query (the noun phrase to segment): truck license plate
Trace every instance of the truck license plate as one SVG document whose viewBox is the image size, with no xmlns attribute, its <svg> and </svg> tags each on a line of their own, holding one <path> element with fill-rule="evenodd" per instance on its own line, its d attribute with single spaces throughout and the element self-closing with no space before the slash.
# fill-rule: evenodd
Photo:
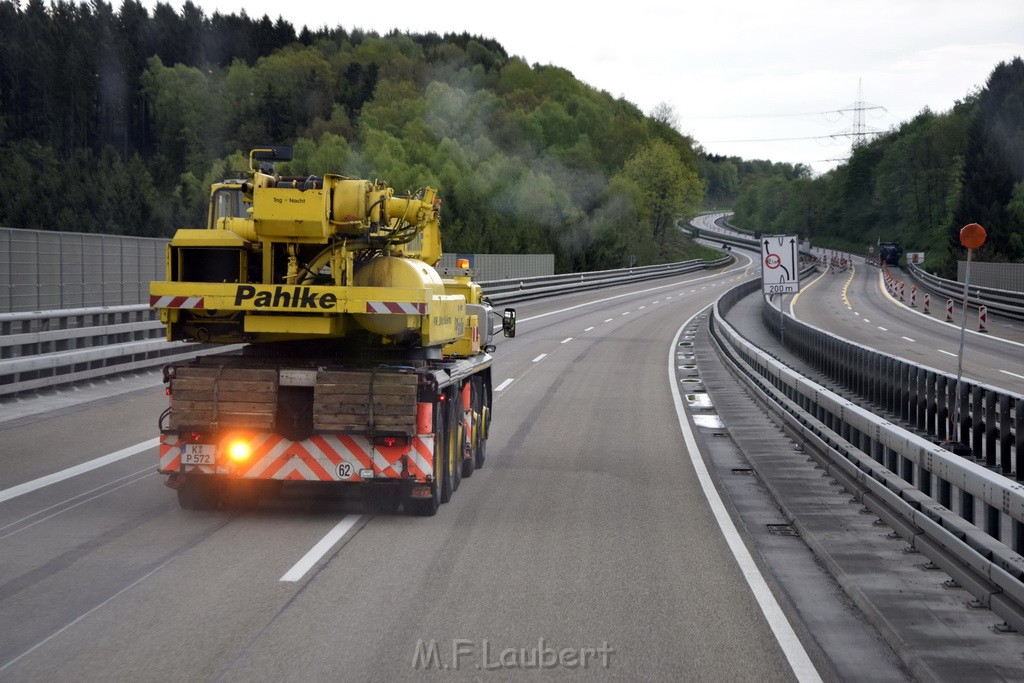
<svg viewBox="0 0 1024 683">
<path fill-rule="evenodd" d="M 216 465 L 216 447 L 211 444 L 185 444 L 181 446 L 181 465 Z"/>
</svg>

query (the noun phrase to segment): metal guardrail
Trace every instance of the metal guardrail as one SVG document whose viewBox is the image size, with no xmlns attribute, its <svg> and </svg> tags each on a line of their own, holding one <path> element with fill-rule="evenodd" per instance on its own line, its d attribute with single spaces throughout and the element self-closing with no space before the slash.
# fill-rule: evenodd
<svg viewBox="0 0 1024 683">
<path fill-rule="evenodd" d="M 958 449 L 989 468 L 997 469 L 1004 475 L 1024 480 L 1024 395 L 962 378 L 958 390 L 955 376 L 859 345 L 786 315 L 784 322 L 786 347 L 829 378 L 926 437 L 941 442 L 956 443 Z M 762 308 L 762 322 L 779 339 L 779 311 L 766 300 Z"/>
<path fill-rule="evenodd" d="M 968 304 L 974 306 L 985 305 L 990 312 L 1019 320 L 1024 320 L 1024 292 L 1018 292 L 993 288 L 978 287 L 968 285 Z M 962 303 L 963 299 L 964 285 L 960 282 L 943 279 L 925 271 L 916 264 L 909 264 L 908 269 L 911 276 L 923 284 L 929 289 L 942 295 L 947 298 L 951 298 L 957 303 Z"/>
<path fill-rule="evenodd" d="M 1024 486 L 966 457 L 961 457 L 928 438 L 905 429 L 819 385 L 750 343 L 726 321 L 724 314 L 742 298 L 760 289 L 757 279 L 730 290 L 714 306 L 710 323 L 713 342 L 762 398 L 778 405 L 787 424 L 830 460 L 830 473 L 858 488 L 862 501 L 916 549 L 921 551 L 1015 629 L 1024 629 Z M 946 389 L 949 377 L 900 361 L 849 342 L 786 317 L 786 344 L 797 342 L 809 356 L 851 388 L 878 398 L 898 415 L 927 424 L 955 407 Z M 961 412 L 967 415 L 966 433 L 973 453 L 982 443 L 985 463 L 997 442 L 1001 452 L 1010 452 L 1010 463 L 1021 456 L 1024 398 L 1001 394 L 994 399 L 980 385 L 970 385 L 961 395 Z M 762 316 L 767 324 L 778 324 L 776 308 Z"/>
<path fill-rule="evenodd" d="M 727 256 L 714 261 L 693 260 L 676 263 L 632 268 L 525 278 L 512 278 L 481 283 L 486 297 L 494 304 L 519 302 L 554 295 L 558 295 L 659 278 L 727 265 L 733 258 Z"/>
<path fill-rule="evenodd" d="M 165 329 L 152 308 L 142 304 L 130 305 L 0 314 L 0 396 L 51 387 L 57 385 L 94 379 L 120 373 L 147 369 L 173 361 L 210 353 L 223 352 L 225 347 L 197 344 L 170 343 L 164 339 Z"/>
<path fill-rule="evenodd" d="M 204 354 L 219 353 L 241 347 L 168 342 L 164 339 L 165 331 L 154 310 L 145 304 L 121 306 L 0 314 L 0 397 L 125 372 L 145 370 Z M 715 261 L 695 260 L 672 264 L 574 274 L 520 278 L 482 282 L 485 294 L 494 304 L 504 304 L 675 275 L 727 265 L 732 259 L 728 256 Z"/>
</svg>

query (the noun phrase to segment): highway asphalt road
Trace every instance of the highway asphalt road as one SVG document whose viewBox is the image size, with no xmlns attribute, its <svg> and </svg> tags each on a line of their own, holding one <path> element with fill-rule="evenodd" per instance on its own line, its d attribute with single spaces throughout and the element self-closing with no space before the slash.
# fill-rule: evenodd
<svg viewBox="0 0 1024 683">
<path fill-rule="evenodd" d="M 671 360 L 680 326 L 751 270 L 734 268 L 519 305 L 519 337 L 499 342 L 494 369 L 497 392 L 486 463 L 433 518 L 369 514 L 355 498 L 289 495 L 249 511 L 186 512 L 156 474 L 156 419 L 167 402 L 160 385 L 19 418 L 0 424 L 0 680 L 269 680 L 277 681 L 517 678 L 553 668 L 570 675 L 623 680 L 815 680 L 821 656 L 792 637 L 787 615 L 758 581 L 754 562 L 737 555 L 704 491 L 709 485 L 679 417 Z"/>
<path fill-rule="evenodd" d="M 946 322 L 945 301 L 932 303 L 928 316 L 923 311 L 923 297 L 919 297 L 916 307 L 911 307 L 909 300 L 900 302 L 885 290 L 879 270 L 857 258 L 852 269 L 833 273 L 826 271 L 803 285 L 799 296 L 786 296 L 787 311 L 791 308 L 798 319 L 847 339 L 908 360 L 955 375 L 960 342 L 961 313 L 958 307 L 952 324 Z M 987 334 L 979 333 L 977 315 L 969 313 L 964 341 L 963 370 L 964 377 L 1019 394 L 1024 394 L 1024 327 L 1021 323 L 990 316 Z"/>
</svg>

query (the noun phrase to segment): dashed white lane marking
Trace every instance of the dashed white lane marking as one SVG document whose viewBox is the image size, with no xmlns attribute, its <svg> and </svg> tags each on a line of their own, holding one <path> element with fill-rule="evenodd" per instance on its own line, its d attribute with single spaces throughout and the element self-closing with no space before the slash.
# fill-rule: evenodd
<svg viewBox="0 0 1024 683">
<path fill-rule="evenodd" d="M 541 354 L 532 360 L 533 363 L 537 363 L 541 361 L 548 356 L 546 355 L 548 354 Z"/>
<path fill-rule="evenodd" d="M 146 450 L 158 447 L 160 438 L 154 438 L 129 447 L 46 476 L 9 488 L 0 491 L 0 503 L 56 483 L 126 458 Z"/>
<path fill-rule="evenodd" d="M 561 341 L 560 344 L 565 344 L 571 341 L 574 338 L 570 337 Z"/>
<path fill-rule="evenodd" d="M 280 582 L 295 582 L 302 578 L 309 570 L 318 561 L 361 519 L 361 515 L 347 515 L 330 531 L 287 572 L 280 578 Z"/>
<path fill-rule="evenodd" d="M 957 357 L 957 354 L 947 351 L 941 349 L 937 349 L 938 352 L 947 355 L 954 357 Z"/>
<path fill-rule="evenodd" d="M 902 339 L 912 343 L 916 343 L 916 340 L 908 337 L 906 336 L 902 336 Z"/>
<path fill-rule="evenodd" d="M 500 392 L 506 388 L 515 381 L 513 378 L 508 378 L 498 385 L 495 389 L 496 392 Z"/>
</svg>

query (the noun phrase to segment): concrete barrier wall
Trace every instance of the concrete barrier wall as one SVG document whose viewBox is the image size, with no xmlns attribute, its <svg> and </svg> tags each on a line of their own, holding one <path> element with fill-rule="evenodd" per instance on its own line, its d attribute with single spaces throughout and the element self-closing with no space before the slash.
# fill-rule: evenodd
<svg viewBox="0 0 1024 683">
<path fill-rule="evenodd" d="M 0 228 L 0 313 L 60 310 L 149 303 L 149 281 L 164 278 L 167 239 Z M 457 258 L 469 258 L 472 267 L 478 270 L 477 280 L 498 280 L 513 277 L 547 276 L 554 274 L 554 256 L 550 254 L 529 255 L 511 254 L 444 254 L 441 266 L 455 267 Z"/>
<path fill-rule="evenodd" d="M 1018 292 L 1024 292 L 1024 263 L 996 263 L 976 262 L 972 261 L 971 268 L 971 286 L 999 289 Z M 961 284 L 964 280 L 966 268 L 966 261 L 959 261 L 957 279 Z"/>
</svg>

